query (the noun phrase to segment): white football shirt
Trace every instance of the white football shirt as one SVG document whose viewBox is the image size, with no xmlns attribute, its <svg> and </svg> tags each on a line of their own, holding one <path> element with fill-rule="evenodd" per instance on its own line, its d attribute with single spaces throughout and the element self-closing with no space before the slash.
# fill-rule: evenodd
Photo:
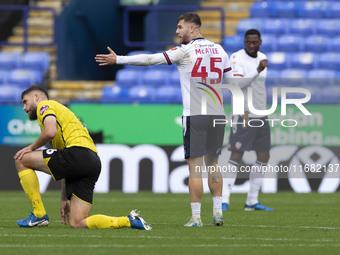
<svg viewBox="0 0 340 255">
<path fill-rule="evenodd" d="M 117 56 L 117 64 L 145 65 L 176 64 L 179 73 L 183 103 L 183 116 L 204 115 L 224 115 L 223 100 L 222 90 L 217 86 L 222 84 L 224 80 L 231 76 L 229 57 L 221 46 L 203 38 L 197 38 L 188 43 L 171 49 L 162 53 L 150 54 L 144 54 L 132 56 Z"/>
<path fill-rule="evenodd" d="M 240 86 L 244 95 L 245 101 L 245 110 L 248 110 L 248 100 L 247 102 L 248 94 L 248 87 L 252 87 L 252 93 L 253 105 L 255 109 L 260 110 L 266 110 L 266 92 L 265 81 L 267 73 L 267 67 L 262 72 L 258 73 L 257 68 L 261 60 L 266 59 L 266 55 L 258 51 L 256 58 L 249 56 L 246 52 L 244 48 L 232 54 L 230 58 L 232 69 L 233 80 Z M 250 113 L 249 117 L 263 117 L 265 116 L 260 116 Z"/>
</svg>

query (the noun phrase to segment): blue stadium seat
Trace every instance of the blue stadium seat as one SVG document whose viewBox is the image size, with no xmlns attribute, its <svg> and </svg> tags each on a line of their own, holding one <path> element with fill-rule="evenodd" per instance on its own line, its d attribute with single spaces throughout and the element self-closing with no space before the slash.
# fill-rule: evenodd
<svg viewBox="0 0 340 255">
<path fill-rule="evenodd" d="M 257 2 L 254 2 L 251 7 L 250 10 L 250 17 L 255 18 L 257 18 L 272 17 L 273 13 L 273 7 L 274 9 L 273 2 L 261 1 Z"/>
<path fill-rule="evenodd" d="M 316 28 L 317 28 L 317 33 L 321 35 L 325 35 L 332 36 L 340 35 L 340 28 L 339 23 L 340 25 L 340 19 L 321 19 L 319 20 L 318 20 Z"/>
<path fill-rule="evenodd" d="M 270 68 L 269 68 L 267 72 L 266 81 L 266 85 L 271 87 L 275 86 L 279 86 L 280 84 L 280 76 L 281 72 L 278 70 L 274 70 Z"/>
<path fill-rule="evenodd" d="M 332 86 L 326 89 L 322 89 L 321 92 L 322 95 L 324 100 L 323 101 L 324 104 L 339 104 L 340 100 L 340 86 Z"/>
<path fill-rule="evenodd" d="M 268 34 L 262 34 L 261 37 L 262 41 L 262 45 L 260 47 L 260 51 L 265 52 L 271 52 L 276 50 L 277 49 L 276 42 L 276 36 Z"/>
<path fill-rule="evenodd" d="M 156 94 L 155 98 L 155 102 L 158 103 L 181 103 L 182 99 L 181 95 L 181 91 L 180 87 L 168 86 L 163 86 L 158 88 L 157 87 L 155 94 Z"/>
<path fill-rule="evenodd" d="M 309 86 L 322 87 L 334 85 L 335 80 L 336 76 L 336 71 L 328 69 L 310 69 L 308 73 L 308 84 Z"/>
<path fill-rule="evenodd" d="M 128 91 L 128 96 L 130 101 L 137 103 L 152 103 L 155 101 L 156 93 L 156 89 L 148 86 L 144 86 L 140 85 L 140 86 L 131 87 Z"/>
<path fill-rule="evenodd" d="M 223 47 L 226 51 L 230 51 L 234 52 L 239 50 L 243 48 L 244 48 L 244 36 L 236 35 L 232 35 L 234 36 L 228 36 L 224 37 L 223 42 Z"/>
<path fill-rule="evenodd" d="M 298 53 L 294 53 L 290 55 L 289 62 L 290 67 L 294 68 L 303 69 L 311 69 L 316 67 L 316 63 L 317 59 L 316 55 L 310 52 L 300 52 Z"/>
<path fill-rule="evenodd" d="M 1 85 L 0 86 L 0 103 L 4 103 L 15 104 L 21 103 L 21 95 L 22 89 L 13 84 L 3 84 Z"/>
<path fill-rule="evenodd" d="M 288 19 L 278 18 L 280 19 L 268 19 L 263 25 L 263 32 L 267 34 L 274 34 L 279 35 L 287 33 L 288 29 L 289 21 Z"/>
<path fill-rule="evenodd" d="M 35 84 L 42 84 L 43 75 L 42 74 L 40 71 L 31 70 L 27 69 L 15 69 L 11 71 L 8 78 L 8 82 L 10 83 L 19 85 L 23 87 L 28 87 Z"/>
<path fill-rule="evenodd" d="M 24 68 L 36 70 L 39 70 L 43 72 L 47 71 L 49 68 L 50 61 L 50 57 L 48 53 L 46 52 L 27 52 L 23 54 L 21 62 L 21 67 Z"/>
<path fill-rule="evenodd" d="M 245 32 L 250 29 L 256 29 L 260 31 L 262 31 L 263 27 L 264 21 L 263 19 L 255 18 L 253 19 L 244 19 L 240 20 L 237 26 L 237 34 L 243 37 L 244 37 Z"/>
<path fill-rule="evenodd" d="M 283 71 L 282 69 L 281 76 L 280 85 L 283 86 L 303 86 L 306 82 L 307 77 L 308 73 L 306 70 L 300 69 L 284 69 Z"/>
<path fill-rule="evenodd" d="M 323 93 L 324 88 L 315 87 L 316 86 L 312 87 L 305 87 L 305 89 L 306 89 L 311 93 L 311 97 L 309 101 L 308 100 L 308 104 L 324 104 L 325 99 Z"/>
<path fill-rule="evenodd" d="M 340 70 L 340 53 L 328 52 L 320 54 L 318 60 L 319 68 L 324 68 L 329 69 Z"/>
<path fill-rule="evenodd" d="M 9 75 L 9 71 L 5 70 L 0 70 L 0 84 L 2 84 L 6 83 Z"/>
<path fill-rule="evenodd" d="M 125 69 L 125 68 L 117 71 L 116 76 L 116 81 L 117 85 L 122 86 L 128 87 L 135 86 L 141 84 L 142 72 L 143 71 L 132 69 Z"/>
<path fill-rule="evenodd" d="M 312 35 L 316 33 L 316 26 L 318 21 L 314 19 L 292 19 L 289 24 L 289 32 L 290 34 L 307 35 Z"/>
<path fill-rule="evenodd" d="M 273 52 L 268 54 L 267 53 L 269 69 L 280 70 L 287 68 L 288 59 L 288 55 L 290 54 L 283 52 Z"/>
<path fill-rule="evenodd" d="M 319 35 L 314 35 L 306 38 L 305 37 L 304 46 L 304 50 L 307 51 L 318 52 L 322 52 L 329 51 L 331 46 L 330 44 L 330 40 L 328 37 Z"/>
<path fill-rule="evenodd" d="M 174 70 L 170 72 L 169 79 L 169 85 L 174 86 L 180 86 L 180 81 L 179 74 L 177 70 Z M 229 55 L 228 55 L 229 57 L 231 56 Z"/>
<path fill-rule="evenodd" d="M 340 52 L 340 36 L 339 36 L 332 38 L 332 40 L 330 41 L 330 45 L 331 49 L 329 49 L 333 52 Z"/>
<path fill-rule="evenodd" d="M 114 103 L 123 103 L 128 102 L 128 89 L 125 87 L 120 87 L 116 85 L 117 86 L 107 86 L 103 88 L 102 92 L 102 96 L 101 101 L 105 103 L 111 102 Z"/>
<path fill-rule="evenodd" d="M 329 13 L 330 17 L 335 18 L 340 18 L 340 2 L 336 1 L 330 2 L 331 6 L 330 7 Z"/>
<path fill-rule="evenodd" d="M 301 7 L 301 17 L 314 18 L 324 18 L 328 16 L 329 16 L 329 3 L 326 1 L 307 1 L 303 3 Z"/>
<path fill-rule="evenodd" d="M 279 1 L 275 3 L 274 14 L 277 17 L 288 18 L 292 18 L 299 17 L 300 13 L 301 3 L 297 2 L 289 1 Z"/>
<path fill-rule="evenodd" d="M 277 46 L 280 51 L 291 52 L 301 51 L 303 48 L 303 43 L 304 39 L 302 36 L 292 35 L 282 35 L 278 38 L 277 42 Z"/>
<path fill-rule="evenodd" d="M 142 73 L 142 84 L 153 86 L 158 86 L 167 85 L 171 71 L 161 70 L 157 70 L 157 69 L 155 70 L 147 70 L 147 71 Z"/>
<path fill-rule="evenodd" d="M 3 69 L 12 69 L 19 68 L 20 66 L 21 57 L 21 53 L 17 52 L 0 52 L 0 68 Z"/>
</svg>

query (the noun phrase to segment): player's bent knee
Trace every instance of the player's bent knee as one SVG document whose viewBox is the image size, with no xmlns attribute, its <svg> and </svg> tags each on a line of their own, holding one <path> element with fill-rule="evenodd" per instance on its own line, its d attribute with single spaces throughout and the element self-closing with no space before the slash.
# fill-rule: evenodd
<svg viewBox="0 0 340 255">
<path fill-rule="evenodd" d="M 82 220 L 76 219 L 72 219 L 71 217 L 69 224 L 70 222 L 70 227 L 73 228 L 79 228 L 77 229 L 83 228 L 87 228 L 86 221 L 86 219 L 80 219 Z"/>
</svg>

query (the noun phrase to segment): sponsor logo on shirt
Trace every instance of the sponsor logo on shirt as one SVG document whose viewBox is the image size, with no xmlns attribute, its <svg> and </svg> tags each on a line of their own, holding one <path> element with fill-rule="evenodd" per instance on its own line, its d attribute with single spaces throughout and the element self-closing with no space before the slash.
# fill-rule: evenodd
<svg viewBox="0 0 340 255">
<path fill-rule="evenodd" d="M 50 107 L 46 105 L 45 105 L 41 107 L 40 110 L 40 115 L 44 115 L 42 114 Z"/>
</svg>

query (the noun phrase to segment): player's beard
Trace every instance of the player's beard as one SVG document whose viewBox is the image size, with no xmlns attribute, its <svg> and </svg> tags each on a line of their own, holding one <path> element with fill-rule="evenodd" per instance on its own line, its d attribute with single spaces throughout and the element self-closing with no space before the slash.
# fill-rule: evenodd
<svg viewBox="0 0 340 255">
<path fill-rule="evenodd" d="M 190 36 L 188 35 L 183 35 L 180 39 L 180 43 L 183 44 L 188 44 L 190 41 Z"/>
<path fill-rule="evenodd" d="M 37 108 L 35 106 L 31 106 L 27 112 L 30 120 L 36 120 L 37 118 L 37 112 L 36 114 Z"/>
</svg>

